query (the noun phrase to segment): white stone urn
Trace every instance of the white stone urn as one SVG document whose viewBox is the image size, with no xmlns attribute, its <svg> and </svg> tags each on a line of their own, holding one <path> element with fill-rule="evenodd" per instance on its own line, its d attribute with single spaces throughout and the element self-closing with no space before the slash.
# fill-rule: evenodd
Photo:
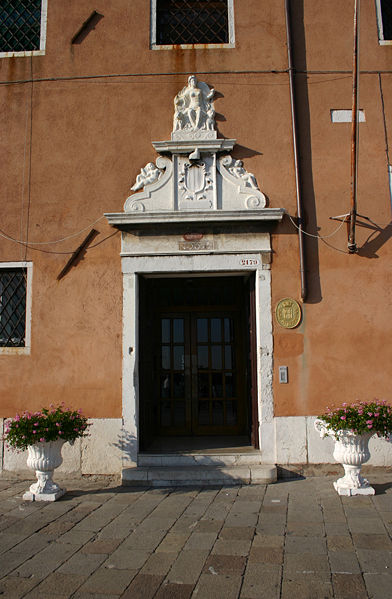
<svg viewBox="0 0 392 599">
<path fill-rule="evenodd" d="M 28 446 L 28 451 L 27 466 L 36 471 L 37 482 L 31 485 L 29 490 L 23 496 L 23 500 L 38 501 L 55 501 L 67 491 L 59 487 L 52 479 L 54 470 L 62 464 L 63 459 L 61 453 L 62 447 L 65 441 L 61 439 L 55 441 L 41 442 Z"/>
<path fill-rule="evenodd" d="M 335 442 L 335 446 L 333 454 L 334 459 L 343 465 L 345 472 L 345 476 L 333 483 L 335 489 L 339 495 L 351 496 L 354 495 L 371 495 L 375 494 L 374 488 L 370 486 L 369 482 L 361 476 L 360 472 L 362 464 L 368 461 L 370 457 L 368 445 L 370 439 L 373 433 L 356 434 L 350 430 L 341 430 L 335 431 L 328 429 L 325 422 L 320 419 L 316 419 L 314 423 L 315 428 L 322 438 L 329 436 L 333 438 Z"/>
</svg>

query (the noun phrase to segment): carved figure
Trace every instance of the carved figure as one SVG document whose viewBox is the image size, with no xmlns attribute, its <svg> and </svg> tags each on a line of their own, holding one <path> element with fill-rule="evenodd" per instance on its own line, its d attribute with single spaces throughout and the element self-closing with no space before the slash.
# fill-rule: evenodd
<svg viewBox="0 0 392 599">
<path fill-rule="evenodd" d="M 141 170 L 140 174 L 137 175 L 135 184 L 131 188 L 132 191 L 136 191 L 143 188 L 147 185 L 151 184 L 157 181 L 162 173 L 162 171 L 154 164 L 150 162 L 143 168 Z"/>
<path fill-rule="evenodd" d="M 228 168 L 229 172 L 235 177 L 241 179 L 247 185 L 255 189 L 259 189 L 257 183 L 256 178 L 253 173 L 249 173 L 244 169 L 242 160 L 235 160 L 233 165 Z"/>
<path fill-rule="evenodd" d="M 188 79 L 188 85 L 181 90 L 174 99 L 174 109 L 173 132 L 179 130 L 214 130 L 215 123 L 214 120 L 215 111 L 213 105 L 212 98 L 214 94 L 214 89 L 210 89 L 207 84 L 198 81 L 196 76 L 192 75 Z"/>
</svg>

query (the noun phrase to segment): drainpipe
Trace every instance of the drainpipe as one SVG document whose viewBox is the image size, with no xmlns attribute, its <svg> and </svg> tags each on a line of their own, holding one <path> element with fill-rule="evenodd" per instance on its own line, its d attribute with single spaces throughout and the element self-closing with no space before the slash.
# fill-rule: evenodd
<svg viewBox="0 0 392 599">
<path fill-rule="evenodd" d="M 296 189 L 296 196 L 298 223 L 299 256 L 300 264 L 301 296 L 302 301 L 305 301 L 307 296 L 307 288 L 305 268 L 304 241 L 303 222 L 303 212 L 301 192 L 301 186 L 299 166 L 299 153 L 297 139 L 297 127 L 295 103 L 294 90 L 294 72 L 292 54 L 291 16 L 290 13 L 290 0 L 285 0 L 286 32 L 288 59 L 289 84 L 290 90 L 291 113 L 294 157 Z"/>
<path fill-rule="evenodd" d="M 353 86 L 352 109 L 352 123 L 351 146 L 351 202 L 349 222 L 348 247 L 349 254 L 357 253 L 357 247 L 355 237 L 355 230 L 357 211 L 357 190 L 358 168 L 358 106 L 359 84 L 359 0 L 355 0 L 354 9 L 354 36 L 353 59 Z"/>
</svg>

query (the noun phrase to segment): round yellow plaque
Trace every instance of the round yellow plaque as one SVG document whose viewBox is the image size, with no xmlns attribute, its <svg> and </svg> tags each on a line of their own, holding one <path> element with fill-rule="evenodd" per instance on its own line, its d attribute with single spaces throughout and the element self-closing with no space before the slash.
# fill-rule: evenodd
<svg viewBox="0 0 392 599">
<path fill-rule="evenodd" d="M 277 321 L 282 327 L 287 328 L 295 328 L 300 323 L 302 314 L 300 305 L 297 301 L 291 298 L 284 298 L 277 303 L 276 310 L 276 317 Z"/>
</svg>

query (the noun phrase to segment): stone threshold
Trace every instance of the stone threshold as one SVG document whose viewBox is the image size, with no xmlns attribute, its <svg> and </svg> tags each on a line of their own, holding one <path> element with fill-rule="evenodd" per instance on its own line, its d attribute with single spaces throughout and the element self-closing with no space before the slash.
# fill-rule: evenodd
<svg viewBox="0 0 392 599">
<path fill-rule="evenodd" d="M 122 486 L 145 485 L 156 487 L 161 486 L 169 487 L 192 486 L 233 485 L 256 484 L 265 484 L 276 482 L 277 478 L 276 465 L 254 464 L 244 463 L 240 465 L 210 465 L 164 466 L 140 466 L 124 469 L 122 473 Z"/>
<path fill-rule="evenodd" d="M 218 466 L 223 467 L 247 465 L 257 465 L 261 464 L 261 456 L 259 451 L 249 452 L 230 452 L 221 449 L 219 452 L 182 452 L 172 453 L 152 452 L 139 454 L 137 462 L 138 466 L 147 467 L 159 467 L 164 466 L 169 467 L 192 466 L 190 467 L 209 466 Z"/>
</svg>

